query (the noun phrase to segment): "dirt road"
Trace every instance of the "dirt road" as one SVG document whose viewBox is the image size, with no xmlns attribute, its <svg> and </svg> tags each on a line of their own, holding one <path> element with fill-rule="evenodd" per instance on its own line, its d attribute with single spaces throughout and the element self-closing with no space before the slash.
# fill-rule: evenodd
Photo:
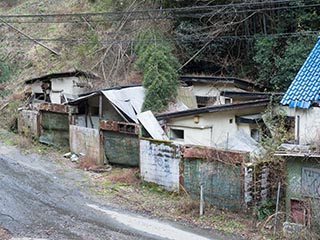
<svg viewBox="0 0 320 240">
<path fill-rule="evenodd" d="M 83 171 L 60 164 L 51 159 L 35 154 L 24 155 L 17 148 L 0 143 L 0 226 L 10 231 L 14 237 L 28 237 L 48 239 L 170 239 L 196 239 L 200 240 L 213 239 L 224 239 L 220 236 L 214 236 L 210 233 L 188 228 L 171 222 L 165 222 L 138 215 L 122 210 L 120 206 L 111 205 L 85 191 L 87 179 Z"/>
</svg>

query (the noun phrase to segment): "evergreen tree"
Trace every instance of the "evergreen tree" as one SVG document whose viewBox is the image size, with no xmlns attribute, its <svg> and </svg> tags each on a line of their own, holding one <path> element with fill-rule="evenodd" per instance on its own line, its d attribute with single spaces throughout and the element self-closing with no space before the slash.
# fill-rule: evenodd
<svg viewBox="0 0 320 240">
<path fill-rule="evenodd" d="M 178 75 L 179 63 L 175 56 L 172 54 L 173 48 L 159 31 L 149 30 L 150 31 L 145 31 L 139 34 L 138 39 L 138 43 L 135 49 L 137 56 L 136 66 L 142 71 L 143 79 L 142 83 L 146 90 L 146 95 L 144 100 L 143 109 L 144 111 L 149 110 L 156 112 L 158 112 L 164 109 L 172 99 L 174 99 L 177 93 L 178 81 Z"/>
</svg>

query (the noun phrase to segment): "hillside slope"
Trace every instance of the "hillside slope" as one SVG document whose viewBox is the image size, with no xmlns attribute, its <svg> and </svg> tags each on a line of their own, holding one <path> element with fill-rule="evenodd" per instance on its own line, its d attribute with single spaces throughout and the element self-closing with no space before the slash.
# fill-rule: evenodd
<svg viewBox="0 0 320 240">
<path fill-rule="evenodd" d="M 110 16 L 101 14 L 96 15 L 91 13 L 122 10 L 133 10 L 143 5 L 138 6 L 135 1 L 127 1 L 121 5 L 121 1 L 85 0 L 71 0 L 67 1 L 53 0 L 17 0 L 13 1 L 1 2 L 0 7 L 1 20 L 0 31 L 0 109 L 7 126 L 11 121 L 6 113 L 11 115 L 13 109 L 19 105 L 28 89 L 24 84 L 24 80 L 43 74 L 76 69 L 95 72 L 102 79 L 95 83 L 95 88 L 136 83 L 140 83 L 140 75 L 131 69 L 133 60 L 131 52 L 132 43 L 126 39 L 134 39 L 136 30 L 145 22 L 127 21 L 128 15 L 118 13 Z M 86 13 L 88 14 L 75 15 L 78 13 Z M 12 14 L 16 17 L 7 17 Z"/>
</svg>

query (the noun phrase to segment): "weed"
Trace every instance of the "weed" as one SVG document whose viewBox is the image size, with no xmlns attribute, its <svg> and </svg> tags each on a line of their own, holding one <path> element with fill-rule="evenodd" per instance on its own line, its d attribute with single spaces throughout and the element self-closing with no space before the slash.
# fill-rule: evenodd
<svg viewBox="0 0 320 240">
<path fill-rule="evenodd" d="M 141 184 L 142 189 L 144 189 L 154 193 L 162 194 L 166 194 L 168 193 L 163 187 L 159 185 L 154 183 L 148 182 L 143 181 Z"/>
<path fill-rule="evenodd" d="M 241 231 L 245 229 L 245 226 L 239 221 L 232 219 L 230 219 L 230 216 L 223 211 L 221 211 L 218 213 L 213 215 L 210 219 L 214 224 L 216 229 L 230 234 L 235 233 L 235 232 L 240 230 Z"/>
<path fill-rule="evenodd" d="M 196 214 L 198 213 L 199 207 L 199 202 L 195 200 L 189 199 L 184 199 L 186 200 L 182 200 L 179 202 L 178 209 L 179 213 L 184 214 L 189 214 L 191 213 Z M 196 211 L 197 213 L 195 213 Z"/>
<path fill-rule="evenodd" d="M 256 215 L 258 219 L 258 220 L 262 221 L 263 220 L 274 212 L 275 208 L 275 202 L 273 201 L 268 201 L 266 202 L 256 209 Z"/>
</svg>

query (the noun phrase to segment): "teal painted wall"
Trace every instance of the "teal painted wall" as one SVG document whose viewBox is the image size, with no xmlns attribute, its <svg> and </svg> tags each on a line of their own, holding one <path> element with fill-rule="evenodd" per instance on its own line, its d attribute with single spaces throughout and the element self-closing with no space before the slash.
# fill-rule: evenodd
<svg viewBox="0 0 320 240">
<path fill-rule="evenodd" d="M 139 139 L 137 135 L 110 131 L 103 131 L 103 142 L 104 150 L 106 158 L 109 163 L 124 165 L 129 166 L 139 166 Z"/>
<path fill-rule="evenodd" d="M 68 114 L 62 114 L 58 113 L 48 112 L 41 111 L 41 133 L 39 141 L 43 143 L 44 143 L 57 146 L 69 146 L 69 119 Z"/>
<path fill-rule="evenodd" d="M 287 221 L 291 221 L 290 214 L 290 199 L 296 199 L 304 201 L 310 205 L 311 211 L 311 225 L 312 229 L 320 231 L 320 159 L 308 158 L 289 158 L 286 162 L 286 173 L 287 171 L 286 180 L 287 185 L 286 190 L 286 201 Z M 319 175 L 311 173 L 307 174 L 307 178 L 312 180 L 308 181 L 304 180 L 306 175 L 303 176 L 303 168 L 313 169 L 315 173 L 319 172 Z M 310 192 L 313 192 L 312 196 Z"/>
<path fill-rule="evenodd" d="M 184 159 L 183 166 L 184 164 L 184 188 L 195 198 L 199 199 L 200 193 L 200 183 L 203 182 L 204 192 L 204 201 L 222 208 L 227 208 L 235 210 L 241 209 L 244 206 L 242 188 L 243 190 L 243 178 L 241 172 L 241 167 L 216 161 L 209 162 L 201 159 Z"/>
</svg>

